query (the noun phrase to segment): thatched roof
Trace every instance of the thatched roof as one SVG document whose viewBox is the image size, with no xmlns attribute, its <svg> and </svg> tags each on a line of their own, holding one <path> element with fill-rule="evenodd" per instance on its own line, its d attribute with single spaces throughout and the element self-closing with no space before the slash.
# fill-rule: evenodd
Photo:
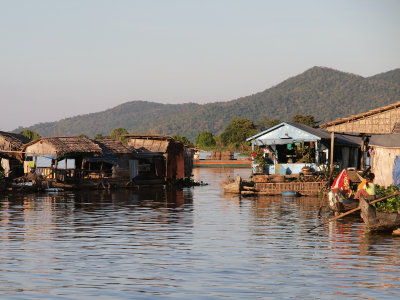
<svg viewBox="0 0 400 300">
<path fill-rule="evenodd" d="M 125 135 L 128 141 L 128 145 L 134 147 L 138 151 L 164 153 L 166 153 L 171 142 L 172 143 L 180 143 L 179 141 L 175 141 L 172 137 L 168 136 L 160 135 L 140 135 L 129 134 Z"/>
<path fill-rule="evenodd" d="M 107 139 L 96 139 L 92 141 L 98 145 L 99 145 L 102 150 L 102 154 L 104 155 L 121 154 L 129 154 L 133 153 L 134 149 L 133 147 L 127 146 L 126 146 L 120 142 L 110 138 L 105 138 Z"/>
<path fill-rule="evenodd" d="M 23 145 L 31 141 L 30 140 L 30 139 L 21 134 L 6 132 L 0 131 L 0 150 L 9 151 L 17 151 L 21 149 Z"/>
<path fill-rule="evenodd" d="M 69 153 L 82 153 L 101 154 L 102 151 L 99 145 L 95 143 L 91 140 L 85 137 L 48 137 L 37 139 L 25 145 L 24 145 L 23 149 L 26 150 L 31 146 L 39 143 L 43 147 L 39 150 L 45 154 L 51 154 L 46 152 L 45 147 L 45 144 L 50 150 L 56 153 L 53 154 L 61 154 L 61 155 Z"/>
</svg>

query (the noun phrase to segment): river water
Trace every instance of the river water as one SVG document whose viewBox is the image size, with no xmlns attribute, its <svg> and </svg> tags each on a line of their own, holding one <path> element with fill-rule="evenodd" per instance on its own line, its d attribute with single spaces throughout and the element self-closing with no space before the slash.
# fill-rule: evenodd
<svg viewBox="0 0 400 300">
<path fill-rule="evenodd" d="M 246 169 L 212 169 L 202 168 L 193 170 L 196 179 L 210 184 L 174 192 L 162 190 L 99 192 L 67 192 L 58 194 L 0 195 L 0 260 L 0 298 L 9 299 L 223 299 L 400 299 L 400 239 L 387 235 L 372 235 L 367 233 L 360 219 L 355 217 L 342 219 L 308 233 L 309 229 L 331 216 L 326 211 L 318 218 L 319 198 L 289 198 L 273 197 L 245 198 L 223 195 L 219 183 L 228 176 L 239 174 L 247 180 L 250 171 Z"/>
</svg>

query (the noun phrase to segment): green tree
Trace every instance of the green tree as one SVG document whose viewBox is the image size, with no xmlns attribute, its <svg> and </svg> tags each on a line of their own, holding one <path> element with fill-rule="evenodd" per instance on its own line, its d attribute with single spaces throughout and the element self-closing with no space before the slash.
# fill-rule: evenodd
<svg viewBox="0 0 400 300">
<path fill-rule="evenodd" d="M 307 125 L 311 127 L 315 127 L 316 126 L 318 122 L 316 122 L 314 116 L 312 115 L 307 115 L 297 114 L 293 116 L 292 121 L 292 122 L 299 123 Z"/>
<path fill-rule="evenodd" d="M 256 128 L 261 131 L 263 131 L 275 126 L 281 123 L 282 122 L 278 119 L 269 119 L 268 117 L 264 116 L 263 116 L 262 120 L 257 123 L 256 124 Z"/>
<path fill-rule="evenodd" d="M 31 140 L 33 140 L 41 137 L 38 133 L 29 129 L 25 129 L 25 130 L 20 132 L 20 134 L 21 134 L 30 139 Z"/>
<path fill-rule="evenodd" d="M 246 118 L 234 118 L 229 124 L 226 128 L 224 132 L 220 136 L 221 142 L 225 145 L 232 145 L 237 149 L 246 142 L 246 139 L 257 133 L 256 127 L 252 121 Z"/>
<path fill-rule="evenodd" d="M 124 142 L 126 138 L 122 137 L 126 134 L 128 134 L 128 131 L 124 128 L 115 128 L 117 129 L 113 129 L 110 133 L 110 137 L 113 139 Z"/>
<path fill-rule="evenodd" d="M 82 137 L 89 138 L 86 134 L 80 134 L 79 137 Z"/>
<path fill-rule="evenodd" d="M 189 139 L 184 136 L 177 135 L 173 135 L 173 138 L 176 140 L 181 142 L 185 145 L 189 147 L 194 147 L 194 145 Z"/>
<path fill-rule="evenodd" d="M 214 136 L 211 132 L 207 131 L 203 131 L 197 136 L 196 141 L 196 145 L 200 147 L 211 147 L 216 145 L 216 141 Z"/>
</svg>

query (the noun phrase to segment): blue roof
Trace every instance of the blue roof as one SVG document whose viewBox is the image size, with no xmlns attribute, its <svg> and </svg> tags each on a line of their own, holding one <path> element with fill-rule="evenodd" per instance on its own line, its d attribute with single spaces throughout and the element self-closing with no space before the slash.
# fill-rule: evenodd
<svg viewBox="0 0 400 300">
<path fill-rule="evenodd" d="M 262 146 L 260 145 L 286 144 L 298 142 L 313 142 L 321 140 L 321 139 L 330 140 L 331 136 L 331 133 L 324 129 L 320 128 L 314 128 L 303 124 L 291 122 L 284 122 L 277 125 L 255 135 L 247 139 L 247 141 L 255 141 L 257 145 Z M 359 147 L 361 142 L 361 138 L 352 136 L 348 136 L 341 134 L 335 134 L 335 144 L 343 145 L 347 145 L 355 147 Z"/>
<path fill-rule="evenodd" d="M 325 138 L 326 134 L 329 138 L 329 134 L 326 130 L 316 129 L 302 124 L 292 123 L 288 123 L 284 122 L 275 126 L 253 136 L 247 139 L 247 141 L 251 141 L 255 140 L 258 145 L 286 144 L 290 143 L 299 142 L 313 142 L 321 140 L 321 138 Z"/>
</svg>

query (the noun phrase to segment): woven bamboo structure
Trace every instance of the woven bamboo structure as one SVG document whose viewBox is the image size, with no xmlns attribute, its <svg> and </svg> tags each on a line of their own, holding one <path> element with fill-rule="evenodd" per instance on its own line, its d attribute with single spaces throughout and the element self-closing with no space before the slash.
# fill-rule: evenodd
<svg viewBox="0 0 400 300">
<path fill-rule="evenodd" d="M 322 181 L 318 182 L 298 182 L 276 183 L 255 183 L 255 189 L 257 192 L 257 194 L 264 195 L 280 195 L 286 191 L 292 191 L 300 193 L 301 195 L 310 196 L 315 196 L 322 192 L 327 183 L 326 181 Z"/>
<path fill-rule="evenodd" d="M 393 104 L 368 111 L 368 112 L 350 116 L 346 118 L 342 118 L 319 126 L 331 132 L 336 132 L 357 133 L 369 135 L 374 134 L 383 134 L 400 133 L 400 101 Z"/>
</svg>

